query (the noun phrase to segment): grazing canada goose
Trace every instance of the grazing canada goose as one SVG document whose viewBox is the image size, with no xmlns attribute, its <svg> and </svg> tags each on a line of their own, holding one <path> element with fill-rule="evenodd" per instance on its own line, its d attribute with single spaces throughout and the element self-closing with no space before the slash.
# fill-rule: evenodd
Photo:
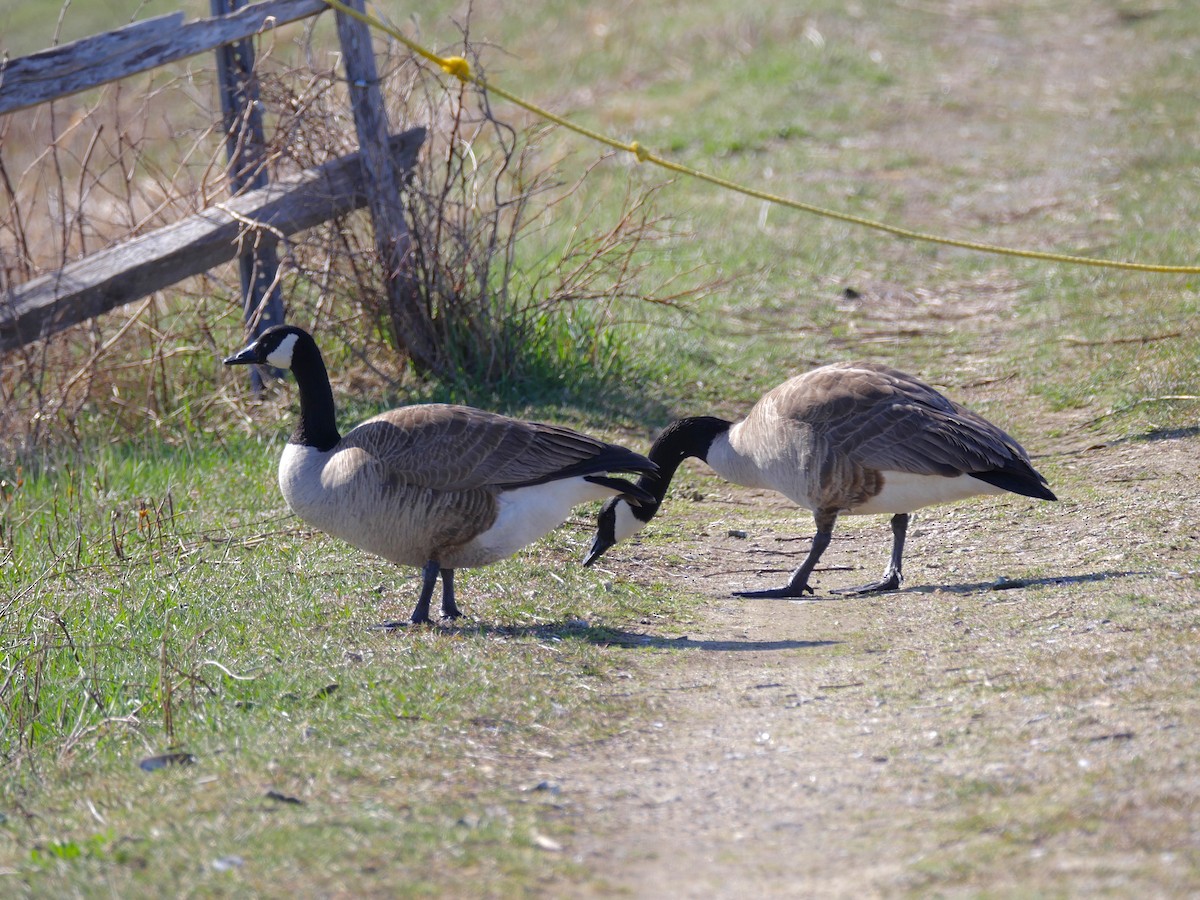
<svg viewBox="0 0 1200 900">
<path fill-rule="evenodd" d="M 953 501 L 979 494 L 1015 493 L 1044 500 L 1057 500 L 1020 445 L 1003 431 L 912 376 L 876 363 L 852 362 L 825 366 L 788 380 L 765 394 L 742 421 L 735 423 L 713 417 L 684 418 L 669 425 L 653 444 L 648 455 L 660 471 L 639 477 L 637 485 L 654 495 L 655 503 L 635 508 L 615 497 L 601 509 L 596 537 L 584 565 L 590 565 L 615 543 L 640 530 L 656 514 L 678 465 L 689 455 L 704 460 L 719 476 L 744 486 L 773 489 L 814 513 L 816 532 L 809 554 L 783 588 L 738 592 L 736 596 L 792 598 L 814 592 L 808 579 L 829 542 L 838 514 L 892 513 L 893 544 L 890 560 L 881 581 L 840 593 L 868 593 L 898 589 L 902 580 L 902 557 L 910 512 L 925 506 Z"/>
<path fill-rule="evenodd" d="M 293 371 L 299 391 L 300 417 L 280 460 L 279 483 L 288 506 L 305 522 L 350 544 L 398 564 L 423 567 L 423 584 L 410 623 L 430 622 L 429 606 L 439 572 L 442 578 L 442 616 L 455 619 L 461 615 L 454 598 L 453 575 L 455 568 L 482 566 L 506 557 L 563 523 L 575 504 L 620 496 L 635 505 L 654 502 L 654 498 L 627 480 L 605 474 L 609 472 L 654 474 L 656 465 L 637 453 L 558 426 L 523 421 L 467 407 L 437 404 L 407 406 L 382 413 L 339 436 L 331 387 L 321 353 L 311 335 L 295 326 L 274 326 L 224 364 L 262 364 Z"/>
</svg>

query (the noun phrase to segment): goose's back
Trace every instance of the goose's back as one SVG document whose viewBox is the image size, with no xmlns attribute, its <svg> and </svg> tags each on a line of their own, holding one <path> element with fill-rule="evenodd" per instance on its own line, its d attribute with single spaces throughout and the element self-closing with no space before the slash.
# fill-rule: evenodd
<svg viewBox="0 0 1200 900">
<path fill-rule="evenodd" d="M 1023 448 L 1002 429 L 950 399 L 911 375 L 878 364 L 858 363 L 820 369 L 818 398 L 823 394 L 828 400 L 808 406 L 808 415 L 822 424 L 833 453 L 848 455 L 864 465 L 907 473 L 953 476 L 958 474 L 1002 468 L 1015 460 L 1029 460 Z"/>
<path fill-rule="evenodd" d="M 360 448 L 386 466 L 389 472 L 407 482 L 442 490 L 467 490 L 479 488 L 510 488 L 532 485 L 563 477 L 612 470 L 638 470 L 640 457 L 629 451 L 561 426 L 519 420 L 473 408 L 441 404 L 429 404 L 397 408 L 365 421 L 345 436 L 339 446 Z"/>
</svg>

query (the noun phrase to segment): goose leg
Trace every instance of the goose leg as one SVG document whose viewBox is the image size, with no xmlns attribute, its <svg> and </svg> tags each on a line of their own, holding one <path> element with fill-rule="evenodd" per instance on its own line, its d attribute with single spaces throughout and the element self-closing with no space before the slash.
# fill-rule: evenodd
<svg viewBox="0 0 1200 900">
<path fill-rule="evenodd" d="M 443 585 L 442 608 L 442 617 L 448 619 L 455 619 L 460 618 L 462 614 L 455 601 L 453 580 L 454 576 L 454 569 L 444 568 L 440 570 Z"/>
<path fill-rule="evenodd" d="M 429 608 L 440 570 L 440 566 L 436 560 L 430 560 L 424 566 L 422 572 L 423 579 L 418 601 L 410 619 L 411 624 L 423 624 L 430 623 Z"/>
<path fill-rule="evenodd" d="M 893 534 L 893 544 L 889 563 L 880 581 L 855 588 L 837 590 L 833 593 L 852 595 L 858 595 L 898 590 L 902 582 L 902 557 L 910 515 L 902 513 L 893 516 L 890 523 Z"/>
<path fill-rule="evenodd" d="M 814 514 L 817 527 L 810 550 L 804 562 L 793 573 L 787 585 L 781 588 L 752 591 L 735 592 L 735 596 L 751 598 L 798 598 L 815 592 L 808 582 L 810 576 L 821 556 L 831 541 L 833 527 L 837 516 L 837 510 L 821 510 Z"/>
<path fill-rule="evenodd" d="M 431 559 L 422 569 L 422 585 L 418 600 L 410 619 L 386 622 L 376 627 L 391 629 L 403 627 L 408 625 L 427 624 L 431 622 L 429 614 L 429 607 L 440 569 L 439 563 Z M 443 611 L 445 608 L 443 599 Z"/>
</svg>

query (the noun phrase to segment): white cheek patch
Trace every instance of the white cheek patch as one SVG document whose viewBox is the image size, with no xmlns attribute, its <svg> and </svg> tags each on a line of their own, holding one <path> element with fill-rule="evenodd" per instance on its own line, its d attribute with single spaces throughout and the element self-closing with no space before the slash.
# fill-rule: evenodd
<svg viewBox="0 0 1200 900">
<path fill-rule="evenodd" d="M 266 362 L 273 367 L 281 369 L 291 369 L 294 348 L 298 340 L 296 334 L 289 334 L 281 341 L 280 345 L 266 357 Z"/>
<path fill-rule="evenodd" d="M 614 539 L 618 542 L 624 540 L 642 529 L 646 523 L 638 519 L 633 513 L 630 504 L 622 499 L 616 503 L 614 510 Z"/>
</svg>

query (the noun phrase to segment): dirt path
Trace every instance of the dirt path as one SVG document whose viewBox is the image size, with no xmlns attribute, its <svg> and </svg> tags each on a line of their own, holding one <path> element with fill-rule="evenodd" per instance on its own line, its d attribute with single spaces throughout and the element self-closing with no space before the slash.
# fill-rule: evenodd
<svg viewBox="0 0 1200 900">
<path fill-rule="evenodd" d="M 868 896 L 951 891 L 1182 896 L 1200 889 L 1200 708 L 1194 685 L 1200 666 L 1195 576 L 1200 528 L 1194 516 L 1200 441 L 1194 432 L 1093 450 L 1072 459 L 1077 481 L 1096 476 L 1096 495 L 1049 504 L 991 499 L 927 512 L 913 532 L 906 591 L 883 597 L 792 602 L 732 600 L 722 588 L 780 578 L 753 569 L 781 545 L 768 524 L 743 539 L 727 536 L 726 523 L 750 504 L 768 506 L 780 539 L 808 528 L 807 519 L 769 496 L 728 488 L 718 500 L 675 507 L 700 532 L 674 564 L 631 544 L 609 565 L 622 577 L 663 570 L 713 597 L 686 637 L 630 636 L 630 692 L 656 710 L 650 726 L 562 758 L 541 762 L 525 777 L 544 784 L 549 813 L 574 831 L 562 849 L 585 868 L 586 882 L 549 892 L 643 897 Z M 876 518 L 843 528 L 826 558 L 832 567 L 862 564 L 859 572 L 819 571 L 821 586 L 851 585 L 871 575 L 887 554 L 886 522 Z M 1128 515 L 1149 494 L 1155 508 Z"/>
<path fill-rule="evenodd" d="M 628 692 L 655 710 L 652 724 L 564 757 L 534 762 L 521 775 L 567 832 L 561 849 L 581 866 L 579 881 L 547 886 L 550 896 L 735 897 L 950 895 L 1187 896 L 1200 894 L 1200 600 L 1197 596 L 1200 429 L 1095 445 L 1067 421 L 1036 422 L 1033 404 L 993 396 L 1022 410 L 1020 434 L 1061 497 L 1056 505 L 1011 498 L 979 500 L 917 514 L 907 554 L 905 591 L 875 598 L 831 599 L 827 589 L 861 583 L 881 572 L 889 544 L 885 519 L 840 522 L 813 602 L 749 601 L 730 598 L 730 589 L 781 582 L 807 546 L 812 519 L 778 497 L 711 482 L 704 503 L 674 497 L 662 518 L 681 533 L 666 552 L 633 542 L 610 551 L 605 563 L 615 578 L 674 581 L 711 598 L 682 640 L 670 632 L 630 635 Z M 989 4 L 947 5 L 945 40 L 962 48 L 960 67 L 944 76 L 958 103 L 950 112 L 917 97 L 891 133 L 863 138 L 942 155 L 962 166 L 960 135 L 995 132 L 987 165 L 1000 165 L 1015 152 L 1003 129 L 1039 160 L 1031 175 L 998 184 L 992 201 L 1002 210 L 973 209 L 1007 241 L 1029 236 L 1002 230 L 1040 196 L 1075 195 L 1088 173 L 1074 147 L 1093 147 L 1104 109 L 1113 73 L 1147 63 L 1134 30 L 1110 9 L 1090 5 L 1083 17 L 1026 16 L 1024 36 L 961 10 Z M 972 321 L 1001 341 L 1014 291 L 966 288 L 963 298 L 993 303 Z M 1063 113 L 1033 139 L 1022 137 L 1022 103 Z M 899 311 L 908 316 L 937 315 L 914 300 Z M 1087 222 L 1063 236 L 1087 244 Z M 876 296 L 873 314 L 886 319 L 890 307 Z M 988 397 L 954 392 L 969 405 Z"/>
</svg>

